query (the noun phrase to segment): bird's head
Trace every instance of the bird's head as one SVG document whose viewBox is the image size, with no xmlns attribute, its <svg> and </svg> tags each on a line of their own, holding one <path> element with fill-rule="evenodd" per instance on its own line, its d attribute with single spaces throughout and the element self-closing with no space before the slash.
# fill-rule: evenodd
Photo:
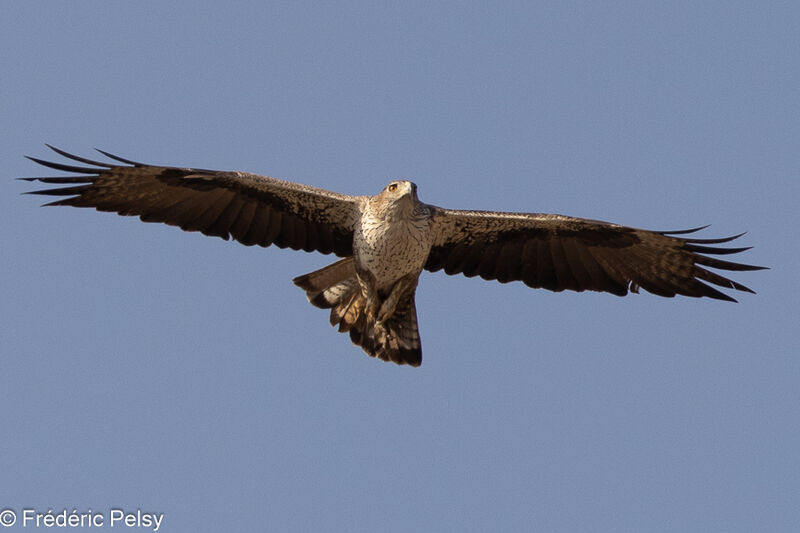
<svg viewBox="0 0 800 533">
<path fill-rule="evenodd" d="M 416 199 L 417 186 L 412 182 L 405 180 L 396 180 L 389 183 L 382 192 L 382 195 L 391 200 L 396 201 L 403 198 Z"/>
<path fill-rule="evenodd" d="M 404 218 L 412 215 L 419 203 L 416 194 L 416 185 L 410 181 L 404 180 L 396 180 L 389 183 L 375 198 L 381 206 L 382 216 L 391 218 L 398 217 Z"/>
</svg>

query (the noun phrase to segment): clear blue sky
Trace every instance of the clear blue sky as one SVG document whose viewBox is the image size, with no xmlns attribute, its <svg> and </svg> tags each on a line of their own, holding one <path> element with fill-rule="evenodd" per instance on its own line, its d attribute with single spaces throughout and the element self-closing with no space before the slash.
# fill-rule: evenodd
<svg viewBox="0 0 800 533">
<path fill-rule="evenodd" d="M 0 508 L 108 512 L 112 508 L 164 513 L 163 531 L 399 532 L 414 531 L 797 531 L 800 520 L 800 348 L 798 340 L 798 203 L 800 193 L 800 9 L 792 2 L 647 2 L 378 3 L 26 2 L 4 2 L 0 31 L 0 251 Z M 32 186 L 10 178 L 42 174 L 24 155 L 50 156 L 44 142 L 90 157 L 94 146 L 143 162 L 258 172 L 353 194 L 375 194 L 393 177 L 414 180 L 424 201 L 448 207 L 553 212 L 666 230 L 710 224 L 708 238 L 749 231 L 739 242 L 756 247 L 739 258 L 773 270 L 734 275 L 759 294 L 741 294 L 738 304 L 704 300 L 550 292 L 429 273 L 422 277 L 417 296 L 424 356 L 422 368 L 400 367 L 370 359 L 328 325 L 326 313 L 309 305 L 290 279 L 333 261 L 324 255 L 244 246 L 114 215 L 70 208 L 38 208 L 42 198 L 19 195 Z"/>
</svg>

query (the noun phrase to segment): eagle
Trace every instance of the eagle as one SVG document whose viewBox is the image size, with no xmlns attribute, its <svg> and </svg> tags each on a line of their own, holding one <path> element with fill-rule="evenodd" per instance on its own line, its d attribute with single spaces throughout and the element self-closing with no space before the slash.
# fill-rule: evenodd
<svg viewBox="0 0 800 533">
<path fill-rule="evenodd" d="M 103 162 L 80 157 L 46 145 L 69 162 L 57 162 L 25 156 L 36 163 L 72 176 L 19 178 L 60 186 L 26 193 L 65 197 L 44 205 L 84 207 L 137 217 L 146 222 L 160 222 L 251 246 L 258 245 L 334 254 L 342 259 L 319 270 L 295 278 L 293 282 L 305 291 L 310 304 L 330 311 L 330 322 L 371 356 L 398 364 L 421 365 L 422 355 L 415 302 L 416 286 L 423 270 L 506 282 L 519 281 L 530 287 L 559 291 L 600 291 L 622 296 L 642 289 L 658 296 L 704 297 L 735 302 L 734 298 L 714 287 L 753 293 L 751 289 L 710 270 L 753 271 L 764 267 L 726 261 L 714 256 L 740 253 L 750 248 L 718 247 L 743 235 L 709 239 L 695 238 L 694 233 L 708 226 L 679 231 L 651 231 L 600 221 L 553 214 L 458 210 L 421 203 L 414 182 L 393 180 L 375 196 L 353 196 L 246 172 L 222 171 L 143 164 L 98 150 L 111 161 Z"/>
</svg>

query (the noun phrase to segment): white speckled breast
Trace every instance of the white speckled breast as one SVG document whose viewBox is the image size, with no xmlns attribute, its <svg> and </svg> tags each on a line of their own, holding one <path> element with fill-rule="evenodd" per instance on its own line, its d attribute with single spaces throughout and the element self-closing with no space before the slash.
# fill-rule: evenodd
<svg viewBox="0 0 800 533">
<path fill-rule="evenodd" d="M 431 246 L 430 220 L 428 211 L 421 206 L 407 217 L 395 212 L 377 213 L 368 209 L 360 220 L 355 231 L 354 240 L 355 258 L 360 268 L 366 269 L 375 276 L 378 289 L 387 288 L 403 276 L 421 271 L 427 259 Z"/>
</svg>

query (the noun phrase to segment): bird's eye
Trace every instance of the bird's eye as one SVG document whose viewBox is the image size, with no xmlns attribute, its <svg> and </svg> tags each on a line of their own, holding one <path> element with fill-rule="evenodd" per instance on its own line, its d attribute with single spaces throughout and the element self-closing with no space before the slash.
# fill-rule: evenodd
<svg viewBox="0 0 800 533">
<path fill-rule="evenodd" d="M 388 191 L 390 192 L 394 192 L 397 190 L 398 186 L 396 183 L 393 183 L 388 186 Z"/>
</svg>

